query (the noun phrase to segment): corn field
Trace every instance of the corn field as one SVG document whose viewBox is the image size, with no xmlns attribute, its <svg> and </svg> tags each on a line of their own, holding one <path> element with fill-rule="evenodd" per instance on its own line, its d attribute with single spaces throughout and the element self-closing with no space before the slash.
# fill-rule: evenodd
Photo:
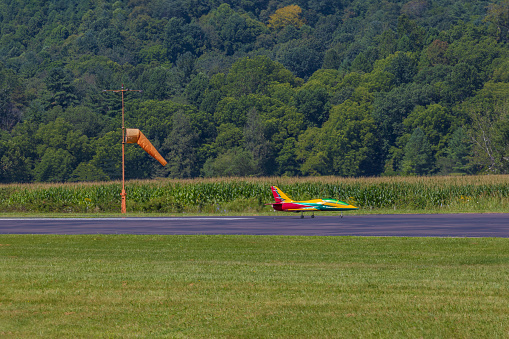
<svg viewBox="0 0 509 339">
<path fill-rule="evenodd" d="M 316 177 L 308 178 L 226 178 L 214 179 L 130 181 L 126 183 L 127 201 L 127 212 L 185 213 L 197 213 L 262 212 L 271 210 L 266 204 L 273 202 L 270 186 L 277 185 L 290 197 L 295 200 L 305 200 L 315 198 L 336 198 L 357 206 L 362 210 L 378 210 L 382 209 L 403 210 L 426 210 L 481 211 L 485 212 L 509 210 L 509 176 L 493 176 L 445 177 L 395 177 L 365 178 Z M 24 184 L 0 186 L 0 204 L 2 212 L 22 212 L 43 213 L 47 212 L 70 213 L 119 213 L 121 184 L 117 182 L 102 182 L 82 184 Z"/>
</svg>

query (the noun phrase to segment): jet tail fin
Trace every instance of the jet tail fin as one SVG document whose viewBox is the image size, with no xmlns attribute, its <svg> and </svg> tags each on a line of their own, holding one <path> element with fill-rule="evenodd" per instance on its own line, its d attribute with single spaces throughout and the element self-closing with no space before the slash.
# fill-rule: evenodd
<svg viewBox="0 0 509 339">
<path fill-rule="evenodd" d="M 291 199 L 277 187 L 275 186 L 271 186 L 271 189 L 276 202 L 277 203 L 281 203 L 285 201 L 291 201 Z"/>
</svg>

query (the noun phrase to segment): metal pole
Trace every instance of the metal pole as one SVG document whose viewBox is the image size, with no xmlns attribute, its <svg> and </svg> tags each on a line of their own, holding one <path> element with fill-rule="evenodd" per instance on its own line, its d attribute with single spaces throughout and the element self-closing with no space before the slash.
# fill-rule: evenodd
<svg viewBox="0 0 509 339">
<path fill-rule="evenodd" d="M 122 107 L 122 127 L 121 125 L 122 133 L 122 181 L 121 202 L 121 213 L 124 214 L 126 213 L 126 203 L 125 180 L 125 137 L 126 139 L 125 133 L 124 104 L 124 92 L 132 91 L 139 92 L 143 92 L 140 90 L 136 90 L 124 89 L 123 83 L 120 90 L 103 90 L 103 92 L 109 91 L 117 93 L 119 92 L 121 93 Z"/>
<path fill-rule="evenodd" d="M 122 86 L 122 90 L 121 94 L 122 98 L 122 181 L 121 202 L 121 213 L 124 214 L 126 213 L 126 202 L 125 181 L 125 135 L 124 114 L 124 95 L 123 84 Z"/>
</svg>

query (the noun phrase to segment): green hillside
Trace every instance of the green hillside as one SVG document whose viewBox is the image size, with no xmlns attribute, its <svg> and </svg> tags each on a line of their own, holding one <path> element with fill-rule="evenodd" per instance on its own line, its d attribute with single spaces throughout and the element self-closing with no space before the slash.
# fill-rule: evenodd
<svg viewBox="0 0 509 339">
<path fill-rule="evenodd" d="M 102 90 L 124 87 L 144 91 L 126 94 L 126 127 L 139 128 L 170 163 L 164 168 L 136 145 L 126 145 L 127 179 L 165 177 L 177 178 L 227 176 L 301 176 L 324 175 L 353 176 L 508 173 L 509 169 L 509 65 L 508 54 L 509 2 L 437 0 L 390 1 L 358 0 L 330 1 L 254 1 L 138 0 L 124 1 L 84 0 L 4 0 L 0 5 L 0 183 L 117 180 L 121 175 L 121 95 Z"/>
</svg>

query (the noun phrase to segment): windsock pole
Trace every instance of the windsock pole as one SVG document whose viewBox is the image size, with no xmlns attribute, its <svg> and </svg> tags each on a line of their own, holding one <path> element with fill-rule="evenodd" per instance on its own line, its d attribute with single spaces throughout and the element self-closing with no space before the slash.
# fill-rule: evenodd
<svg viewBox="0 0 509 339">
<path fill-rule="evenodd" d="M 126 213 L 126 202 L 125 181 L 125 134 L 124 113 L 124 97 L 123 84 L 122 86 L 122 90 L 121 94 L 122 98 L 122 128 L 121 126 L 122 132 L 122 190 L 120 196 L 121 194 L 121 213 L 124 214 Z"/>
<path fill-rule="evenodd" d="M 136 90 L 124 89 L 123 83 L 120 90 L 103 90 L 103 92 L 108 91 L 114 92 L 116 93 L 120 92 L 122 100 L 122 134 L 122 181 L 121 202 L 121 213 L 124 214 L 126 213 L 126 203 L 125 180 L 125 141 L 126 143 L 125 136 L 124 111 L 124 92 L 132 91 L 139 92 L 143 92 L 140 90 Z"/>
</svg>

